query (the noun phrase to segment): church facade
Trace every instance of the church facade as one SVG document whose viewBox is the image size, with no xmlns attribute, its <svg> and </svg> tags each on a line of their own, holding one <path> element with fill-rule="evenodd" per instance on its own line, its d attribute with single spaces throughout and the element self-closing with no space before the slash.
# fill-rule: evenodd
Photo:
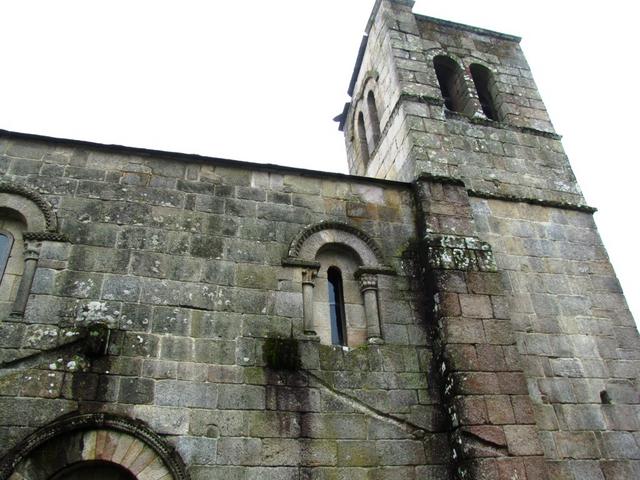
<svg viewBox="0 0 640 480">
<path fill-rule="evenodd" d="M 368 23 L 349 88 L 351 100 L 336 119 L 345 135 L 350 175 L 346 175 L 14 133 L 0 133 L 0 480 L 127 479 L 150 480 L 259 479 L 640 479 L 639 339 L 637 330 L 592 218 L 595 209 L 586 205 L 515 37 L 415 14 L 410 0 L 378 0 Z"/>
</svg>

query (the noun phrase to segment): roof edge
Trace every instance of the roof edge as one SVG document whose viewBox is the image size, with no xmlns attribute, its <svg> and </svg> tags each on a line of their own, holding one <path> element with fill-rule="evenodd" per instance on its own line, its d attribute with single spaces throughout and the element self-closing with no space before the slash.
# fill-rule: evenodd
<svg viewBox="0 0 640 480">
<path fill-rule="evenodd" d="M 489 36 L 518 43 L 523 39 L 521 37 L 509 34 L 499 32 L 488 29 L 473 26 L 442 19 L 414 13 L 415 17 L 419 20 L 426 21 L 448 27 L 488 36 Z"/>
<path fill-rule="evenodd" d="M 200 155 L 137 147 L 132 147 L 114 144 L 109 144 L 26 133 L 12 131 L 0 129 L 0 139 L 15 139 L 75 147 L 92 149 L 98 151 L 162 159 L 215 165 L 228 167 L 287 174 L 292 174 L 309 177 L 321 177 L 339 180 L 382 185 L 401 188 L 411 188 L 411 184 L 407 182 L 346 174 L 335 172 L 316 170 L 266 163 L 260 163 Z"/>
</svg>

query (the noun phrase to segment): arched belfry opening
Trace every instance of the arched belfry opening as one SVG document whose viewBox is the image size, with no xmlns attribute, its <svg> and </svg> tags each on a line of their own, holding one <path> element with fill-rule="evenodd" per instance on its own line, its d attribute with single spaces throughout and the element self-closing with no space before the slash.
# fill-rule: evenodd
<svg viewBox="0 0 640 480">
<path fill-rule="evenodd" d="M 500 121 L 497 105 L 497 97 L 498 97 L 492 73 L 488 68 L 480 64 L 475 63 L 470 65 L 470 72 L 475 85 L 481 107 L 484 114 L 488 119 Z"/>
<path fill-rule="evenodd" d="M 365 167 L 365 169 L 370 160 L 369 146 L 369 142 L 367 137 L 367 133 L 365 123 L 364 114 L 361 110 L 357 117 L 357 135 L 361 158 Z"/>
<path fill-rule="evenodd" d="M 381 134 L 379 117 L 377 105 L 375 97 L 373 91 L 369 91 L 367 97 L 367 108 L 369 117 L 369 121 L 371 132 L 370 138 L 371 136 L 370 152 L 373 152 L 377 147 L 380 141 Z"/>
<path fill-rule="evenodd" d="M 453 59 L 445 55 L 439 55 L 433 58 L 433 62 L 437 78 L 445 106 L 448 110 L 460 113 L 468 113 L 469 98 L 462 69 Z"/>
</svg>

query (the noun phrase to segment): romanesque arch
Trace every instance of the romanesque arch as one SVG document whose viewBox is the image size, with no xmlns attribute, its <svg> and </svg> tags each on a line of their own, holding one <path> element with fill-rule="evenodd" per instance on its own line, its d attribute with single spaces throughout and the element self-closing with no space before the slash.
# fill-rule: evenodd
<svg viewBox="0 0 640 480">
<path fill-rule="evenodd" d="M 0 228 L 7 231 L 2 233 L 4 238 L 12 237 L 11 248 L 7 255 L 9 263 L 9 269 L 0 273 L 0 287 L 11 306 L 11 313 L 20 315 L 25 311 L 39 256 L 42 241 L 65 241 L 66 237 L 58 232 L 58 222 L 52 206 L 37 192 L 21 185 L 7 182 L 0 182 Z"/>
<path fill-rule="evenodd" d="M 387 264 L 381 250 L 373 239 L 363 231 L 353 226 L 339 222 L 323 222 L 306 227 L 291 242 L 287 257 L 282 265 L 301 268 L 303 303 L 303 329 L 305 334 L 316 337 L 318 331 L 321 342 L 347 346 L 356 346 L 362 343 L 383 343 L 383 334 L 378 305 L 378 275 L 395 273 Z M 343 305 L 336 307 L 324 296 L 328 285 L 333 283 L 329 277 L 329 271 L 340 270 L 342 276 L 339 283 L 345 285 L 345 292 L 351 292 L 351 295 L 344 295 L 347 308 Z M 345 340 L 336 343 L 333 330 L 335 322 L 335 308 L 351 311 L 346 313 L 347 318 L 342 320 L 346 330 Z M 353 295 L 354 290 L 359 291 L 358 295 Z"/>
<path fill-rule="evenodd" d="M 33 190 L 17 184 L 6 182 L 0 182 L 0 208 L 5 208 L 19 213 L 25 220 L 29 232 L 57 232 L 57 219 L 52 207 L 40 194 Z"/>
<path fill-rule="evenodd" d="M 126 418 L 101 413 L 71 416 L 57 421 L 35 432 L 9 454 L 0 465 L 0 480 L 49 480 L 74 467 L 88 467 L 105 465 L 109 468 L 121 470 L 126 478 L 134 478 L 138 480 L 189 480 L 183 463 L 173 448 L 143 424 Z"/>
</svg>

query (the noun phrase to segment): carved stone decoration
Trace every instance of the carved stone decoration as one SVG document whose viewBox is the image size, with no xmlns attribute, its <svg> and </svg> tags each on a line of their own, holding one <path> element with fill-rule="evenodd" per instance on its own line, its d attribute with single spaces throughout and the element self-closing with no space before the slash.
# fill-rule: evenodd
<svg viewBox="0 0 640 480">
<path fill-rule="evenodd" d="M 8 454 L 0 464 L 0 480 L 35 480 L 30 472 L 38 472 L 38 478 L 49 478 L 54 474 L 68 466 L 71 462 L 100 460 L 122 466 L 139 480 L 167 479 L 180 480 L 190 480 L 184 464 L 174 449 L 141 422 L 108 414 L 101 413 L 74 416 L 57 421 L 35 432 Z M 130 453 L 138 452 L 136 456 Z"/>
<path fill-rule="evenodd" d="M 367 263 L 376 265 L 382 267 L 386 265 L 385 259 L 380 248 L 372 238 L 361 230 L 353 226 L 339 222 L 327 221 L 308 226 L 301 231 L 292 241 L 288 253 L 288 257 L 294 259 L 302 258 L 303 259 L 312 260 L 305 257 L 305 245 L 310 237 L 317 233 L 325 231 L 332 231 L 343 232 L 350 238 L 355 241 L 350 246 L 353 248 L 362 256 L 365 251 L 372 252 L 367 257 L 371 258 Z M 363 243 L 362 248 L 358 248 L 357 243 Z M 363 257 L 362 261 L 367 261 Z"/>
<path fill-rule="evenodd" d="M 40 232 L 34 232 L 31 231 L 22 233 L 25 240 L 53 241 L 58 242 L 68 242 L 69 240 L 67 235 L 62 233 L 44 231 Z"/>
<path fill-rule="evenodd" d="M 3 193 L 12 194 L 27 198 L 33 202 L 43 214 L 46 224 L 46 230 L 50 232 L 56 232 L 58 227 L 56 216 L 51 205 L 49 203 L 44 197 L 37 192 L 24 186 L 7 182 L 0 182 L 0 194 Z"/>
</svg>

